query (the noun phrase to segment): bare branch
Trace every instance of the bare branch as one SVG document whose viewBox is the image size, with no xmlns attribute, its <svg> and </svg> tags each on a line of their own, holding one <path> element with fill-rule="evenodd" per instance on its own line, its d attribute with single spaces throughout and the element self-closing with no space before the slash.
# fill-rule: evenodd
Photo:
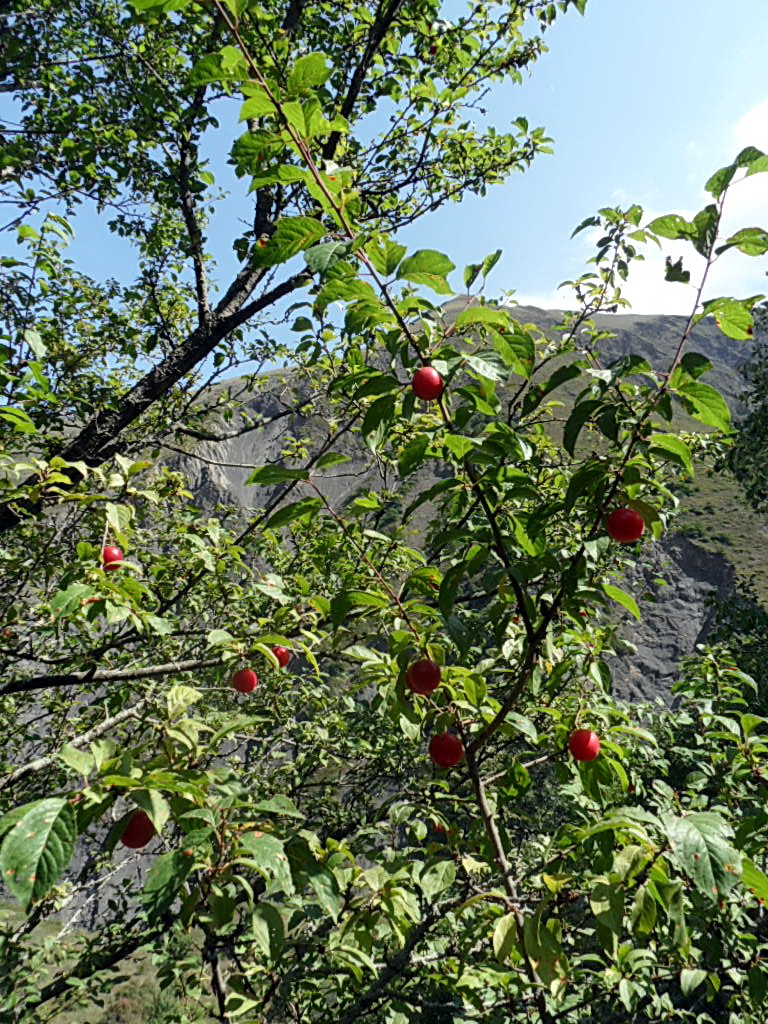
<svg viewBox="0 0 768 1024">
<path fill-rule="evenodd" d="M 110 717 L 86 732 L 68 741 L 71 746 L 84 746 L 99 737 L 112 731 L 115 727 L 132 718 L 137 718 L 149 702 L 149 698 L 144 698 L 137 703 Z M 53 754 L 36 759 L 18 768 L 0 781 L 0 791 L 8 788 L 27 776 L 40 772 L 58 761 L 58 754 Z"/>
<path fill-rule="evenodd" d="M 148 667 L 137 667 L 122 669 L 46 675 L 11 681 L 0 688 L 0 696 L 39 689 L 47 689 L 93 682 L 115 681 L 156 677 L 178 672 L 190 671 L 201 668 L 214 667 L 222 664 L 221 658 L 210 659 L 179 661 Z"/>
</svg>

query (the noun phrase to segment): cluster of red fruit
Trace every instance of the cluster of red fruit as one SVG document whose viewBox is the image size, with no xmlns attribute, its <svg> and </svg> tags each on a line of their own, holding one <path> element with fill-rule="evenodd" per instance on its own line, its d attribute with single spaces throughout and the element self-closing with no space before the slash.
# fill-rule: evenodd
<svg viewBox="0 0 768 1024">
<path fill-rule="evenodd" d="M 411 664 L 406 673 L 405 681 L 408 688 L 415 694 L 429 696 L 435 691 L 441 680 L 441 671 L 439 666 L 430 659 L 425 658 Z M 437 766 L 445 768 L 453 767 L 460 763 L 464 754 L 463 746 L 460 739 L 452 733 L 447 732 L 434 735 L 430 740 L 428 750 L 430 758 Z M 569 741 L 569 750 L 576 761 L 590 762 L 596 759 L 600 751 L 599 737 L 592 730 L 578 729 L 571 734 Z"/>
<path fill-rule="evenodd" d="M 258 682 L 258 675 L 251 669 L 240 669 L 232 676 L 232 685 L 238 692 L 245 693 L 249 693 L 256 689 Z M 281 668 L 286 667 L 290 660 L 290 653 L 288 649 L 280 645 L 272 646 L 272 652 Z"/>
<path fill-rule="evenodd" d="M 430 696 L 438 686 L 441 680 L 441 671 L 439 666 L 430 659 L 425 658 L 411 664 L 406 673 L 405 681 L 409 689 L 417 695 Z M 440 767 L 453 767 L 461 761 L 464 753 L 462 744 L 459 738 L 451 733 L 446 732 L 432 736 L 429 744 L 428 753 L 433 762 Z"/>
</svg>

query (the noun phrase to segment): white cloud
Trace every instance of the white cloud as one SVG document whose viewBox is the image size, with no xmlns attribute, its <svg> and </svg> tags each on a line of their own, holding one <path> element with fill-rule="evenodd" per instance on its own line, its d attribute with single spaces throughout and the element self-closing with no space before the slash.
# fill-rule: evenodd
<svg viewBox="0 0 768 1024">
<path fill-rule="evenodd" d="M 768 151 L 768 97 L 758 103 L 743 115 L 736 123 L 733 134 L 735 142 L 740 149 L 750 146 L 754 146 L 764 151 Z"/>
</svg>

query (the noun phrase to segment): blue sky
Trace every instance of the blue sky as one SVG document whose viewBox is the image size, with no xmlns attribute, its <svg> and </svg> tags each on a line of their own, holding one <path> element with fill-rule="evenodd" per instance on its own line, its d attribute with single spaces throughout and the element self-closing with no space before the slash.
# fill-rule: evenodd
<svg viewBox="0 0 768 1024">
<path fill-rule="evenodd" d="M 409 248 L 435 247 L 448 253 L 459 268 L 452 282 L 461 289 L 460 268 L 501 247 L 505 252 L 489 283 L 489 294 L 514 289 L 518 300 L 550 307 L 567 305 L 568 293 L 555 291 L 560 281 L 581 274 L 592 251 L 588 232 L 570 241 L 572 227 L 601 207 L 639 202 L 651 216 L 674 211 L 691 214 L 707 201 L 701 187 L 710 174 L 749 143 L 768 151 L 768 0 L 742 0 L 732 7 L 719 0 L 589 0 L 584 18 L 574 12 L 562 18 L 547 35 L 550 52 L 540 60 L 523 86 L 498 89 L 487 106 L 500 129 L 521 113 L 534 125 L 544 125 L 554 140 L 555 155 L 540 157 L 525 175 L 515 174 L 506 185 L 492 188 L 484 199 L 472 197 L 442 209 L 400 235 Z M 663 281 L 663 255 L 657 255 L 639 267 L 627 290 L 635 312 L 689 312 L 693 290 Z M 130 255 L 90 218 L 79 218 L 72 256 L 92 275 L 130 276 Z M 751 294 L 768 290 L 768 262 L 730 254 L 714 276 L 709 294 Z M 729 223 L 735 228 L 749 224 L 768 225 L 768 173 L 738 187 L 730 204 Z M 212 228 L 221 271 L 232 269 L 229 247 L 236 221 L 231 207 Z M 664 253 L 683 254 L 695 280 L 696 265 L 685 248 L 668 247 Z"/>
<path fill-rule="evenodd" d="M 730 6 L 719 0 L 588 0 L 585 17 L 572 14 L 559 20 L 548 35 L 548 50 L 523 88 L 496 93 L 493 106 L 499 121 L 523 113 L 532 124 L 543 124 L 554 139 L 554 156 L 541 157 L 525 175 L 516 175 L 482 199 L 471 198 L 441 211 L 403 236 L 412 244 L 430 243 L 449 252 L 460 267 L 501 246 L 505 253 L 490 283 L 497 290 L 515 289 L 517 299 L 547 306 L 561 306 L 567 293 L 555 291 L 560 281 L 579 275 L 592 251 L 588 234 L 569 240 L 573 227 L 601 207 L 639 202 L 650 216 L 671 212 L 694 213 L 706 202 L 703 184 L 714 170 L 730 161 L 747 143 L 768 150 L 768 0 L 744 0 Z M 689 312 L 692 289 L 663 281 L 663 257 L 655 256 L 633 274 L 628 291 L 635 312 Z M 717 269 L 710 294 L 768 292 L 767 262 L 736 255 Z M 728 201 L 726 222 L 735 226 L 768 225 L 768 173 L 739 185 Z M 690 249 L 670 245 L 664 251 L 686 256 L 685 265 L 696 271 L 696 260 L 687 258 Z"/>
</svg>

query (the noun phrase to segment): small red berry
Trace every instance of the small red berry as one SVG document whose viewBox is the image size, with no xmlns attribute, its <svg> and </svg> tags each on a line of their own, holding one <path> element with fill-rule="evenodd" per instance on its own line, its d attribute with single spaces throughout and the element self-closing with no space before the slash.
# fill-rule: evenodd
<svg viewBox="0 0 768 1024">
<path fill-rule="evenodd" d="M 578 761 L 590 762 L 596 759 L 600 751 L 600 741 L 598 735 L 592 731 L 583 729 L 578 729 L 571 734 L 569 741 L 569 749 L 574 758 Z"/>
<path fill-rule="evenodd" d="M 156 833 L 155 827 L 146 813 L 141 810 L 137 810 L 131 816 L 121 837 L 122 844 L 131 849 L 138 849 L 144 847 Z"/>
<path fill-rule="evenodd" d="M 428 748 L 429 756 L 438 767 L 452 767 L 458 764 L 463 758 L 463 747 L 460 740 L 452 733 L 435 734 L 431 739 Z"/>
<path fill-rule="evenodd" d="M 412 664 L 407 670 L 405 680 L 408 687 L 413 693 L 423 695 L 430 695 L 439 685 L 441 678 L 441 671 L 439 666 L 429 659 L 423 659 Z"/>
<path fill-rule="evenodd" d="M 748 336 L 753 336 L 753 327 L 754 326 L 750 325 L 746 328 L 746 332 Z"/>
<path fill-rule="evenodd" d="M 120 568 L 120 564 L 124 559 L 123 553 L 119 547 L 113 546 L 105 546 L 102 551 L 102 562 L 104 571 L 114 571 Z"/>
<path fill-rule="evenodd" d="M 436 55 L 437 51 L 437 47 L 436 44 L 432 44 L 429 48 L 429 55 L 432 56 Z"/>
<path fill-rule="evenodd" d="M 258 686 L 258 678 L 255 672 L 250 669 L 241 669 L 234 673 L 232 680 L 232 685 L 238 692 L 245 693 L 250 693 Z"/>
<path fill-rule="evenodd" d="M 645 529 L 645 524 L 642 517 L 637 511 L 631 508 L 619 508 L 610 513 L 606 522 L 607 532 L 612 539 L 620 543 L 633 543 L 641 537 Z"/>
<path fill-rule="evenodd" d="M 438 399 L 441 395 L 443 391 L 443 382 L 439 373 L 432 366 L 423 366 L 415 372 L 412 381 L 412 389 L 416 397 L 425 401 L 433 401 Z"/>
<path fill-rule="evenodd" d="M 588 613 L 587 612 L 586 610 L 581 610 L 579 613 L 581 617 L 586 618 Z"/>
<path fill-rule="evenodd" d="M 290 660 L 290 651 L 285 647 L 280 645 L 272 646 L 272 652 L 277 660 L 281 668 L 283 668 L 287 666 Z"/>
</svg>

